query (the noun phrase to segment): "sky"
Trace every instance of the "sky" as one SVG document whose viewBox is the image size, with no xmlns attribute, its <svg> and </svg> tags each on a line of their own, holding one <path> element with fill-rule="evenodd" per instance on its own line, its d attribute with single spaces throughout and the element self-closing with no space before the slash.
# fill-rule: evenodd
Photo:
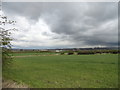
<svg viewBox="0 0 120 90">
<path fill-rule="evenodd" d="M 118 45 L 118 3 L 116 2 L 5 2 L 2 4 L 3 12 L 8 18 L 16 21 L 17 23 L 13 27 L 17 28 L 19 30 L 12 32 L 12 36 L 14 39 L 11 43 L 13 46 L 13 48 L 39 49 L 60 48 L 77 48 L 98 47 L 113 47 Z"/>
</svg>

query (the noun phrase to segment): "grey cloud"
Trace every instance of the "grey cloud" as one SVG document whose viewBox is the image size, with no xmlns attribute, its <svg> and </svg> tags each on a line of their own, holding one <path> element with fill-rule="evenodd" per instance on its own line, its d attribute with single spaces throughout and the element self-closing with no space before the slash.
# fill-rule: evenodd
<svg viewBox="0 0 120 90">
<path fill-rule="evenodd" d="M 117 11 L 118 5 L 117 3 L 109 2 L 103 2 L 97 3 L 99 2 L 89 3 L 41 3 L 30 3 L 26 2 L 28 3 L 3 3 L 3 9 L 8 13 L 22 15 L 28 18 L 36 21 L 40 18 L 44 19 L 44 20 L 50 27 L 51 31 L 58 34 L 63 34 L 67 36 L 63 38 L 66 39 L 77 44 L 79 44 L 83 41 L 85 45 L 101 45 L 112 46 L 116 46 L 118 42 L 117 41 L 118 34 L 117 28 L 117 24 L 115 20 L 117 19 L 118 13 L 118 9 Z M 114 26 L 110 26 L 110 29 L 109 27 L 108 29 L 109 25 L 104 27 L 104 29 L 102 26 L 110 22 L 114 22 L 112 23 L 116 25 Z M 58 37 L 56 37 L 52 39 L 56 39 Z M 69 39 L 66 37 L 69 36 Z M 111 30 L 106 30 L 109 29 Z"/>
</svg>

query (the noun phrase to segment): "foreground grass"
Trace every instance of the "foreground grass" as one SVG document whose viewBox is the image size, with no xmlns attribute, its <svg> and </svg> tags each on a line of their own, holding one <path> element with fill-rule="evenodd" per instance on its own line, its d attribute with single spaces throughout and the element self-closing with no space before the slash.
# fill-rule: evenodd
<svg viewBox="0 0 120 90">
<path fill-rule="evenodd" d="M 3 72 L 3 76 L 6 78 L 14 80 L 20 83 L 24 83 L 23 82 L 29 86 L 29 87 L 40 88 L 83 88 L 110 88 L 119 87 L 117 86 L 118 82 L 118 70 L 117 66 L 118 62 L 118 55 L 108 54 L 104 55 L 67 55 L 49 56 L 45 56 L 27 57 L 22 57 L 18 58 L 16 57 L 14 58 L 13 67 L 4 71 Z"/>
</svg>

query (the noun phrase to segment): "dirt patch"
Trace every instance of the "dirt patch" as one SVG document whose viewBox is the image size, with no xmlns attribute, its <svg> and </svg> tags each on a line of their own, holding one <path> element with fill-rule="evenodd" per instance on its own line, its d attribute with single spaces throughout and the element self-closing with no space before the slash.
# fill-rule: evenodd
<svg viewBox="0 0 120 90">
<path fill-rule="evenodd" d="M 17 82 L 10 80 L 2 80 L 2 88 L 28 88 L 28 86 L 24 84 L 18 84 Z"/>
</svg>

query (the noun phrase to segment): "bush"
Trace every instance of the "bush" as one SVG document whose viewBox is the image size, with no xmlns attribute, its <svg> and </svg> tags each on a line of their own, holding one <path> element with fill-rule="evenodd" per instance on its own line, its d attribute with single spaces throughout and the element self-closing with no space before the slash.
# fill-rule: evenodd
<svg viewBox="0 0 120 90">
<path fill-rule="evenodd" d="M 68 52 L 68 55 L 73 55 L 75 53 L 71 52 Z"/>
<path fill-rule="evenodd" d="M 80 51 L 76 54 L 79 55 L 84 55 L 95 54 L 95 52 L 93 51 L 89 51 L 91 50 L 87 51 L 83 50 L 85 51 Z"/>
<path fill-rule="evenodd" d="M 59 53 L 62 55 L 64 55 L 64 52 Z"/>
</svg>

